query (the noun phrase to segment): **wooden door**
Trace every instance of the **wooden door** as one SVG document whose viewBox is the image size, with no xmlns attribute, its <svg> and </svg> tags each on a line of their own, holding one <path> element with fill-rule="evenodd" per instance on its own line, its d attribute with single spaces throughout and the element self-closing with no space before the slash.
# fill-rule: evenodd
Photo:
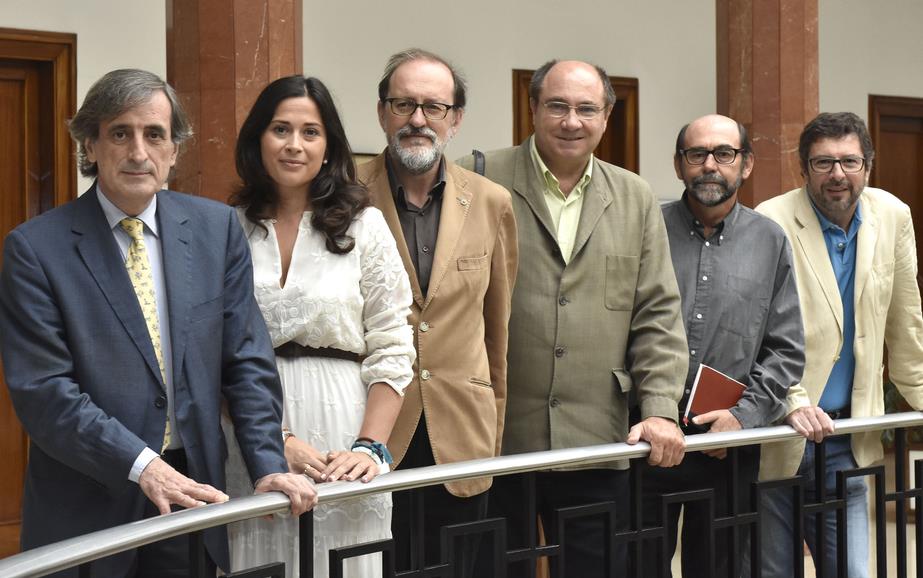
<svg viewBox="0 0 923 578">
<path fill-rule="evenodd" d="M 25 220 L 75 196 L 76 176 L 72 145 L 66 131 L 65 120 L 73 115 L 75 102 L 75 37 L 71 35 L 0 29 L 0 159 L 4 159 L 0 166 L 0 250 L 9 231 Z M 19 552 L 19 532 L 23 482 L 28 453 L 28 440 L 12 408 L 0 365 L 0 558 Z"/>
<path fill-rule="evenodd" d="M 636 78 L 608 77 L 616 93 L 617 101 L 610 115 L 605 132 L 594 153 L 597 158 L 639 174 L 638 82 Z M 513 70 L 513 145 L 521 144 L 533 131 L 528 89 L 534 70 Z"/>
<path fill-rule="evenodd" d="M 923 99 L 869 95 L 870 131 L 877 152 L 870 179 L 870 185 L 884 189 L 898 197 L 910 206 L 916 237 L 918 261 L 923 252 Z M 918 281 L 923 286 L 923 275 L 918 275 Z"/>
</svg>

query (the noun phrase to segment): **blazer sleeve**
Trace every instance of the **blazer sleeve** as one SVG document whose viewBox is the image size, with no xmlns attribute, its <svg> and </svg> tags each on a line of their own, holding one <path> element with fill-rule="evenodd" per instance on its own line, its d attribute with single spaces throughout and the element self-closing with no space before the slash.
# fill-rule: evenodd
<svg viewBox="0 0 923 578">
<path fill-rule="evenodd" d="M 921 314 L 921 301 L 917 278 L 918 270 L 914 230 L 909 208 L 903 206 L 901 211 L 896 230 L 891 299 L 887 309 L 885 340 L 887 347 L 889 376 L 902 395 L 914 409 L 923 410 L 923 318 Z"/>
<path fill-rule="evenodd" d="M 268 474 L 288 471 L 281 436 L 282 392 L 269 335 L 253 293 L 253 273 L 249 250 L 241 228 L 234 213 L 228 210 L 226 266 L 224 274 L 222 353 L 222 391 L 235 427 L 236 436 L 253 483 Z"/>
<path fill-rule="evenodd" d="M 681 313 L 681 299 L 672 264 L 665 224 L 656 201 L 651 197 L 645 212 L 642 227 L 641 257 L 630 329 L 630 336 L 627 357 L 643 420 L 649 417 L 663 417 L 676 422 L 678 418 L 678 404 L 681 398 L 688 368 L 688 348 Z"/>
<path fill-rule="evenodd" d="M 498 231 L 491 259 L 490 279 L 484 300 L 485 345 L 488 357 L 491 382 L 493 387 L 497 412 L 497 433 L 495 455 L 500 455 L 504 427 L 507 392 L 507 366 L 508 328 L 511 309 L 511 299 L 518 268 L 518 236 L 510 195 L 504 190 L 504 200 L 499 218 Z"/>
<path fill-rule="evenodd" d="M 120 422 L 103 411 L 78 385 L 74 359 L 67 343 L 66 323 L 40 259 L 26 237 L 16 229 L 5 239 L 3 268 L 0 274 L 0 341 L 6 381 L 15 410 L 33 444 L 54 459 L 116 491 L 130 483 L 128 477 L 132 464 L 146 446 L 143 440 Z"/>
</svg>

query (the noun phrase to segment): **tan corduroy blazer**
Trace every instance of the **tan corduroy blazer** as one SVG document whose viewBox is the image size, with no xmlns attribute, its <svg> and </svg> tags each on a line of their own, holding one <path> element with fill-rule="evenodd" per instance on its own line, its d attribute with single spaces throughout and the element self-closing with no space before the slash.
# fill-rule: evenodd
<svg viewBox="0 0 923 578">
<path fill-rule="evenodd" d="M 414 298 L 409 323 L 414 327 L 417 355 L 412 382 L 406 390 L 403 406 L 388 444 L 396 463 L 401 462 L 423 412 L 436 464 L 499 456 L 506 400 L 507 343 L 510 302 L 517 271 L 518 254 L 516 229 L 509 191 L 446 160 L 446 180 L 433 266 L 427 295 L 422 294 L 402 231 L 382 154 L 358 168 L 359 178 L 370 190 L 373 202 L 383 213 L 394 236 L 411 283 Z M 462 498 L 476 495 L 489 489 L 490 478 L 445 484 L 449 492 Z"/>
<path fill-rule="evenodd" d="M 909 206 L 883 190 L 866 187 L 861 196 L 862 223 L 858 231 L 854 295 L 855 303 L 855 369 L 851 402 L 851 416 L 858 417 L 882 415 L 884 411 L 882 379 L 884 345 L 888 350 L 889 377 L 914 409 L 923 409 L 923 320 L 917 278 L 916 245 Z M 761 203 L 756 210 L 773 219 L 784 229 L 791 242 L 805 331 L 806 363 L 801 384 L 790 389 L 787 399 L 789 410 L 818 403 L 832 368 L 843 346 L 843 309 L 838 287 L 821 228 L 806 191 L 802 187 Z M 804 440 L 766 444 L 762 450 L 761 478 L 768 479 L 791 476 L 796 472 L 804 451 Z M 879 431 L 852 435 L 852 449 L 857 464 L 862 468 L 883 457 Z"/>
<path fill-rule="evenodd" d="M 637 175 L 594 158 L 592 178 L 586 189 L 570 263 L 565 263 L 558 246 L 555 230 L 543 193 L 543 187 L 527 141 L 522 146 L 486 153 L 486 176 L 511 190 L 519 234 L 521 267 L 514 294 L 510 324 L 509 391 L 503 454 L 585 446 L 624 441 L 628 431 L 628 393 L 634 389 L 644 418 L 654 416 L 675 420 L 688 368 L 687 344 L 681 314 L 681 303 L 661 210 L 648 184 Z M 626 468 L 624 460 L 607 467 Z"/>
</svg>

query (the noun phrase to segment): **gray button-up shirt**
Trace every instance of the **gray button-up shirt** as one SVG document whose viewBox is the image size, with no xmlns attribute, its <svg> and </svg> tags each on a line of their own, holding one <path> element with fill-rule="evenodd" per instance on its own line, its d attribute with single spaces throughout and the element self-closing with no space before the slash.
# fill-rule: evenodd
<svg viewBox="0 0 923 578">
<path fill-rule="evenodd" d="M 687 207 L 684 193 L 683 199 L 664 205 L 663 211 L 675 271 L 682 298 L 682 309 L 690 351 L 685 393 L 679 412 L 684 411 L 690 389 L 700 363 L 704 363 L 745 384 L 747 388 L 738 404 L 730 410 L 744 428 L 760 427 L 780 420 L 786 413 L 785 399 L 789 387 L 801 381 L 804 364 L 804 335 L 790 247 L 782 229 L 771 220 L 738 203 L 708 239 L 703 237 L 704 229 Z"/>
</svg>

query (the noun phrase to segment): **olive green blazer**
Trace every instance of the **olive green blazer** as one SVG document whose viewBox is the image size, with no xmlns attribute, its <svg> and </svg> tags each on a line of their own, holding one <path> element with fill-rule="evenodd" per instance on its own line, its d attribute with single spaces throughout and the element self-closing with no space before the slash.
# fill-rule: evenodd
<svg viewBox="0 0 923 578">
<path fill-rule="evenodd" d="M 633 389 L 643 417 L 662 416 L 675 421 L 688 366 L 687 345 L 681 315 L 681 301 L 671 261 L 667 236 L 659 205 L 648 184 L 634 173 L 595 159 L 591 181 L 586 189 L 572 257 L 567 265 L 559 250 L 554 228 L 543 194 L 543 188 L 527 142 L 523 145 L 486 154 L 486 176 L 510 190 L 519 234 L 520 266 L 512 301 L 509 331 L 507 413 L 502 453 L 507 454 L 593 445 L 625 441 L 628 429 L 629 392 Z M 624 469 L 628 463 L 619 462 L 607 466 Z M 462 164 L 472 165 L 470 156 Z"/>
</svg>

